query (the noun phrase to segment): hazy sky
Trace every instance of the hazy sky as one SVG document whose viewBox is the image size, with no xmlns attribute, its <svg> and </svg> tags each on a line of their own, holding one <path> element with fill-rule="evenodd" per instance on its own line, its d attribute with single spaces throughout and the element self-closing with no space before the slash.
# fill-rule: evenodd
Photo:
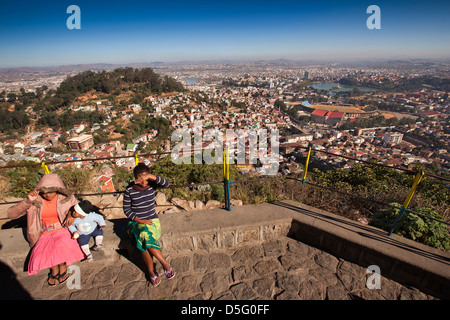
<svg viewBox="0 0 450 320">
<path fill-rule="evenodd" d="M 122 63 L 164 61 L 230 59 L 303 59 L 320 58 L 327 59 L 356 58 L 413 57 L 450 58 L 450 1 L 427 0 L 391 1 L 370 0 L 338 1 L 267 1 L 259 0 L 223 1 L 155 1 L 151 0 L 145 1 L 83 1 L 79 0 L 37 1 L 0 1 L 0 67 L 35 66 L 48 66 L 89 63 Z M 369 30 L 365 24 L 370 15 L 366 13 L 368 5 L 378 5 L 381 10 L 381 30 Z M 81 8 L 81 30 L 69 30 L 65 24 L 71 14 L 66 13 L 67 8 L 74 4 Z"/>
</svg>

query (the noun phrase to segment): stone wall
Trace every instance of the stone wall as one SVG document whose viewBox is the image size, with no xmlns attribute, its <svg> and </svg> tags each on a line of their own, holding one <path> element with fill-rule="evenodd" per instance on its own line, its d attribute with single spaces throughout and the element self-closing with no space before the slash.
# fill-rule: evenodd
<svg viewBox="0 0 450 320">
<path fill-rule="evenodd" d="M 440 298 L 450 299 L 450 279 L 446 276 L 425 269 L 423 264 L 404 260 L 400 257 L 396 258 L 395 254 L 382 250 L 366 246 L 349 238 L 343 238 L 323 228 L 304 223 L 301 221 L 293 220 L 290 232 L 295 239 L 307 244 L 320 248 L 347 261 L 366 267 L 373 265 L 378 266 L 382 272 L 383 276 L 403 284 L 417 288 L 424 292 Z M 395 239 L 390 239 L 386 236 L 380 233 L 380 238 L 385 236 L 385 241 L 395 243 Z M 420 253 L 421 249 L 411 247 L 411 252 Z M 429 252 L 425 254 L 432 258 L 433 254 Z"/>
<path fill-rule="evenodd" d="M 245 225 L 236 227 L 231 227 L 201 232 L 181 234 L 180 233 L 163 235 L 161 241 L 165 251 L 169 253 L 178 253 L 188 251 L 199 250 L 226 249 L 242 244 L 257 242 L 275 239 L 286 236 L 291 227 L 291 221 L 274 221 L 270 223 L 249 225 Z"/>
<path fill-rule="evenodd" d="M 225 206 L 222 202 L 215 200 L 210 200 L 205 203 L 199 200 L 190 201 L 175 197 L 169 200 L 162 191 L 156 193 L 155 201 L 156 205 L 155 209 L 158 214 L 173 213 L 191 211 L 208 210 L 218 208 L 222 208 Z M 89 200 L 94 205 L 101 209 L 102 213 L 106 216 L 107 219 L 115 219 L 126 218 L 122 211 L 123 201 L 123 194 L 114 195 L 110 194 L 109 195 L 93 196 L 86 196 L 81 198 L 84 200 Z M 242 202 L 241 200 L 231 199 L 231 206 L 241 206 Z"/>
</svg>

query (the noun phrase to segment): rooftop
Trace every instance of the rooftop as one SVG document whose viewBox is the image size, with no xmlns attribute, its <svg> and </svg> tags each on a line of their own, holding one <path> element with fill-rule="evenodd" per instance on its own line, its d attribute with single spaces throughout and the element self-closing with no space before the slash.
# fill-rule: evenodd
<svg viewBox="0 0 450 320">
<path fill-rule="evenodd" d="M 350 113 L 365 113 L 364 111 L 358 108 L 354 107 L 345 106 L 333 105 L 329 105 L 316 104 L 309 106 L 309 108 L 325 110 L 330 111 L 336 111 Z"/>
<path fill-rule="evenodd" d="M 89 139 L 92 139 L 92 135 L 79 135 L 81 136 L 74 137 L 67 140 L 69 142 L 82 142 Z"/>
</svg>

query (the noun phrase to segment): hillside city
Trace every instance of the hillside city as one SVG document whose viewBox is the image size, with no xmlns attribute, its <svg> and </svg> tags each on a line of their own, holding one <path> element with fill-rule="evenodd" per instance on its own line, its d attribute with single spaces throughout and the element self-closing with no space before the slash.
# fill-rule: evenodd
<svg viewBox="0 0 450 320">
<path fill-rule="evenodd" d="M 102 95 L 95 92 L 89 92 L 80 96 L 67 108 L 75 112 L 98 112 L 104 120 L 96 123 L 80 122 L 67 131 L 55 130 L 50 126 L 36 125 L 40 115 L 31 105 L 25 109 L 32 121 L 23 134 L 11 135 L 0 129 L 0 167 L 24 160 L 38 162 L 81 160 L 77 162 L 56 164 L 51 167 L 65 166 L 90 167 L 93 163 L 81 159 L 119 157 L 110 161 L 123 168 L 133 168 L 135 160 L 132 155 L 141 154 L 140 160 L 150 164 L 163 156 L 158 153 L 171 151 L 175 144 L 167 133 L 152 129 L 137 136 L 133 134 L 134 123 L 147 119 L 166 119 L 171 133 L 178 129 L 195 129 L 195 124 L 201 122 L 203 132 L 210 129 L 222 132 L 226 130 L 278 129 L 280 136 L 279 174 L 301 173 L 307 146 L 317 150 L 311 155 L 315 160 L 337 168 L 350 168 L 355 161 L 333 155 L 343 155 L 368 161 L 372 160 L 386 165 L 411 169 L 419 165 L 438 175 L 447 175 L 450 168 L 450 103 L 448 79 L 450 72 L 450 64 L 442 62 L 430 63 L 395 62 L 352 66 L 341 63 L 319 64 L 298 64 L 289 60 L 249 62 L 189 64 L 155 64 L 151 66 L 155 73 L 173 78 L 183 84 L 185 91 L 149 95 L 140 101 L 111 99 L 111 95 Z M 13 113 L 15 106 L 10 93 L 31 92 L 43 87 L 43 93 L 56 88 L 67 77 L 81 70 L 67 68 L 59 70 L 2 70 L 0 80 L 0 101 Z M 104 182 L 101 191 L 114 191 L 111 181 L 112 172 L 103 171 L 97 179 Z M 236 166 L 240 171 L 251 174 L 260 174 L 253 163 Z M 427 79 L 444 79 L 442 86 L 427 83 Z M 118 66 L 97 66 L 97 68 L 111 70 Z M 416 79 L 425 79 L 423 83 L 411 81 Z"/>
</svg>

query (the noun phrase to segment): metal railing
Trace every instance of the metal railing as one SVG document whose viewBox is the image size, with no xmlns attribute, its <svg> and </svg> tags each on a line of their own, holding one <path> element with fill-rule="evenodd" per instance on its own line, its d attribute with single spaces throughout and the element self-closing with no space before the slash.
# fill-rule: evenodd
<svg viewBox="0 0 450 320">
<path fill-rule="evenodd" d="M 368 161 L 349 156 L 332 153 L 324 150 L 313 149 L 311 146 L 307 147 L 297 146 L 298 149 L 308 150 L 303 173 L 303 178 L 299 179 L 290 177 L 276 177 L 230 181 L 230 170 L 229 149 L 223 150 L 223 180 L 219 181 L 180 185 L 172 185 L 167 188 L 174 189 L 219 184 L 223 184 L 224 190 L 224 195 L 225 209 L 231 212 L 231 202 L 230 185 L 235 183 L 272 181 L 281 180 L 292 180 L 318 188 L 324 189 L 332 192 L 389 207 L 399 209 L 401 213 L 397 216 L 387 236 L 391 236 L 400 220 L 405 213 L 412 213 L 425 218 L 433 220 L 446 225 L 450 225 L 450 223 L 415 211 L 408 208 L 409 203 L 414 195 L 417 186 L 425 175 L 437 179 L 445 181 L 450 181 L 450 179 L 429 173 L 422 170 L 418 172 L 404 168 L 385 165 L 376 162 Z M 352 193 L 346 192 L 307 181 L 307 177 L 311 154 L 313 151 L 364 163 L 402 171 L 411 174 L 415 174 L 416 177 L 408 195 L 401 207 L 395 206 L 391 204 L 368 198 Z M 160 152 L 158 153 L 137 154 L 133 155 L 78 159 L 70 160 L 41 162 L 41 166 L 45 174 L 51 173 L 47 165 L 58 164 L 62 164 L 78 162 L 89 162 L 113 160 L 128 158 L 134 158 L 137 166 L 140 157 L 152 157 L 170 154 L 172 152 Z M 95 196 L 111 194 L 120 194 L 124 191 L 117 191 L 113 192 L 107 192 L 84 194 L 76 194 L 77 197 L 90 196 Z M 39 164 L 29 164 L 7 165 L 0 168 L 0 169 L 9 169 L 21 167 L 29 167 L 36 166 Z M 12 201 L 10 202 L 0 202 L 0 205 L 16 204 L 21 201 Z M 191 153 L 202 151 L 206 149 L 195 150 L 192 148 Z"/>
</svg>

